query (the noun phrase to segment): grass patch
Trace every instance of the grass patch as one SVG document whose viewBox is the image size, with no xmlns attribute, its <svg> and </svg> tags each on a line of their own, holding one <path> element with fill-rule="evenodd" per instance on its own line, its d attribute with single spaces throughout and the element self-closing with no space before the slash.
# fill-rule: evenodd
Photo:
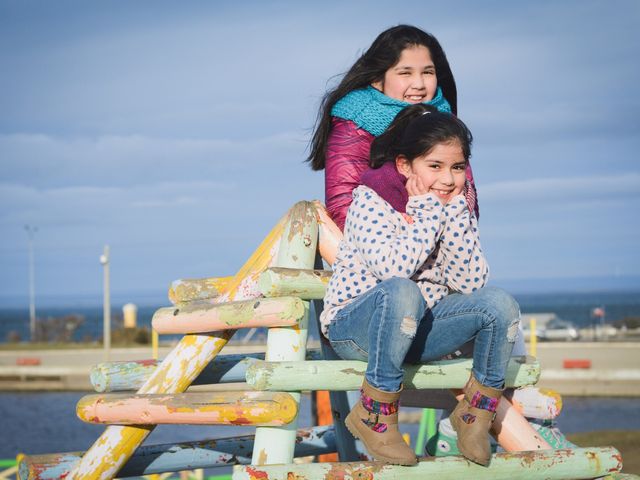
<svg viewBox="0 0 640 480">
<path fill-rule="evenodd" d="M 640 431 L 613 431 L 601 431 L 571 434 L 566 435 L 568 439 L 581 447 L 612 446 L 621 451 L 623 462 L 623 473 L 640 474 Z"/>
</svg>

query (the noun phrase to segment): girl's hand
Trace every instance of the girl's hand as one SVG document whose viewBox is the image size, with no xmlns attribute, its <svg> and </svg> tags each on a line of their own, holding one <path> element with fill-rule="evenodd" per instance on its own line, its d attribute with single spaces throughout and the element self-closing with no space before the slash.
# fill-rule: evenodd
<svg viewBox="0 0 640 480">
<path fill-rule="evenodd" d="M 423 195 L 429 193 L 429 189 L 425 187 L 421 179 L 415 174 L 410 174 L 407 181 L 406 186 L 409 197 Z"/>
<path fill-rule="evenodd" d="M 414 220 L 409 214 L 405 213 L 401 213 L 402 216 L 408 224 L 413 224 L 414 222 Z"/>
</svg>

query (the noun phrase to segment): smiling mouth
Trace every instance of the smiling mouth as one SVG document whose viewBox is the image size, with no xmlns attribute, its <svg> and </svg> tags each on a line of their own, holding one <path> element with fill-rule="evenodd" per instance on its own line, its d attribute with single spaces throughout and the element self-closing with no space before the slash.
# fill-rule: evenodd
<svg viewBox="0 0 640 480">
<path fill-rule="evenodd" d="M 409 103 L 418 103 L 423 102 L 426 97 L 426 95 L 405 95 L 405 100 Z"/>
<path fill-rule="evenodd" d="M 445 197 L 449 195 L 454 191 L 452 190 L 447 190 L 431 189 L 431 191 L 435 193 L 437 195 L 443 197 Z"/>
</svg>

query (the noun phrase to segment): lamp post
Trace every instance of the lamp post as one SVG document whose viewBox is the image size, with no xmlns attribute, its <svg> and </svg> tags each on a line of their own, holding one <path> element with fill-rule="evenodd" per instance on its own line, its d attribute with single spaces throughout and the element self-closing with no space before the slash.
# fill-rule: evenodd
<svg viewBox="0 0 640 480">
<path fill-rule="evenodd" d="M 105 361 L 109 361 L 110 357 L 111 337 L 111 324 L 110 315 L 111 311 L 110 306 L 110 287 L 109 264 L 109 246 L 105 245 L 103 253 L 100 257 L 100 262 L 103 266 L 103 334 L 104 356 Z"/>
<path fill-rule="evenodd" d="M 33 250 L 34 240 L 34 236 L 37 231 L 37 227 L 25 225 L 25 229 L 27 233 L 28 237 L 29 267 L 29 293 L 30 303 L 29 307 L 30 317 L 30 326 L 29 324 L 31 342 L 35 342 L 36 326 L 35 297 L 35 281 L 34 254 Z"/>
</svg>

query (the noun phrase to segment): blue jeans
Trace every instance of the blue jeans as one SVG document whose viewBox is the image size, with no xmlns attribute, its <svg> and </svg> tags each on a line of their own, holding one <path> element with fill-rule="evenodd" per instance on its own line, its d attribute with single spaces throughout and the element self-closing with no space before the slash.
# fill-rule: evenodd
<svg viewBox="0 0 640 480">
<path fill-rule="evenodd" d="M 520 317 L 519 306 L 513 298 L 501 289 L 486 287 L 469 294 L 451 293 L 429 310 L 417 284 L 409 279 L 393 278 L 381 282 L 340 310 L 328 328 L 329 341 L 339 357 L 349 360 L 367 361 L 366 379 L 370 385 L 382 390 L 392 392 L 398 391 L 402 383 L 404 373 L 402 363 L 423 363 L 440 359 L 446 355 L 454 352 L 468 341 L 474 339 L 473 374 L 480 383 L 491 388 L 503 388 L 506 369 L 517 334 Z"/>
</svg>

